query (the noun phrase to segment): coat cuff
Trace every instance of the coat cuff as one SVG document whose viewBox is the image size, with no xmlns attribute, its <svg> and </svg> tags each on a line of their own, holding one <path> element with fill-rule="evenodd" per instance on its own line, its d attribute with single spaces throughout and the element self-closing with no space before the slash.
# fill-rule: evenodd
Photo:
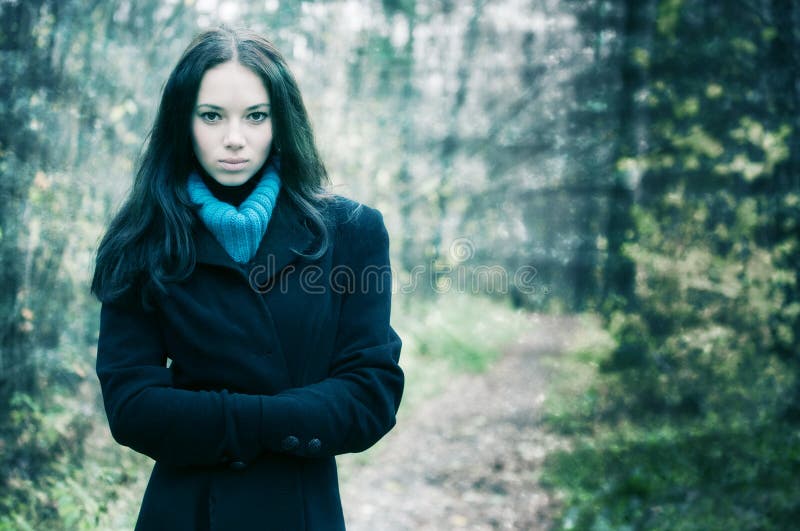
<svg viewBox="0 0 800 531">
<path fill-rule="evenodd" d="M 262 396 L 261 404 L 262 412 L 261 434 L 262 438 L 261 444 L 265 450 L 280 453 L 286 453 L 301 457 L 316 457 L 323 451 L 321 439 L 302 426 L 302 405 L 296 398 L 289 396 Z"/>
</svg>

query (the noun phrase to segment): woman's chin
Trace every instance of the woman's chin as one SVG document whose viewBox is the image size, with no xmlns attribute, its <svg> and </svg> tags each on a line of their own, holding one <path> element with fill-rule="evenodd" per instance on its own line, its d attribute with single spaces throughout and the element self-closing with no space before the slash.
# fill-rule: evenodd
<svg viewBox="0 0 800 531">
<path fill-rule="evenodd" d="M 213 174 L 210 176 L 220 184 L 224 186 L 236 186 L 241 185 L 250 180 L 254 173 L 242 171 L 243 172 L 228 172 Z"/>
</svg>

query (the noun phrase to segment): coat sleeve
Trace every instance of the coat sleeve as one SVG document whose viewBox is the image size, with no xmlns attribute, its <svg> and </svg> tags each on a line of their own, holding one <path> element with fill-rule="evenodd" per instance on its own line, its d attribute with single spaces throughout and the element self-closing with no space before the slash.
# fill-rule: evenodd
<svg viewBox="0 0 800 531">
<path fill-rule="evenodd" d="M 356 221 L 346 223 L 339 230 L 334 244 L 341 247 L 335 253 L 345 258 L 337 258 L 339 271 L 349 277 L 347 290 L 343 293 L 332 364 L 327 378 L 315 384 L 283 391 L 276 395 L 263 397 L 262 406 L 263 443 L 268 450 L 288 452 L 300 456 L 326 456 L 361 451 L 371 446 L 393 427 L 404 387 L 404 376 L 398 362 L 402 342 L 390 325 L 390 315 L 392 282 L 389 260 L 389 238 L 380 212 L 364 206 Z M 341 289 L 336 282 L 330 289 Z"/>
<path fill-rule="evenodd" d="M 116 441 L 158 461 L 176 465 L 213 465 L 228 461 L 249 460 L 263 451 L 258 428 L 262 424 L 260 396 L 229 393 L 225 391 L 195 391 L 174 388 L 170 369 L 166 367 L 166 352 L 155 312 L 144 311 L 139 303 L 117 301 L 102 303 L 96 366 L 111 432 Z"/>
</svg>

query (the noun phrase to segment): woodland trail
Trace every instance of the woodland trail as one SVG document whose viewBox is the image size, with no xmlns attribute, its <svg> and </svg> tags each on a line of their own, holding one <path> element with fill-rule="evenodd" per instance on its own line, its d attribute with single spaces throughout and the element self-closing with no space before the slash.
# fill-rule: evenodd
<svg viewBox="0 0 800 531">
<path fill-rule="evenodd" d="M 349 531 L 495 530 L 499 529 L 528 530 L 547 529 L 555 504 L 553 497 L 538 485 L 542 461 L 548 452 L 563 445 L 555 436 L 544 431 L 541 426 L 541 409 L 550 372 L 541 362 L 542 357 L 559 354 L 580 325 L 575 318 L 532 315 L 530 331 L 507 349 L 502 357 L 485 373 L 460 375 L 444 386 L 442 392 L 417 407 L 385 439 L 366 465 L 354 468 L 342 485 L 342 499 Z"/>
</svg>

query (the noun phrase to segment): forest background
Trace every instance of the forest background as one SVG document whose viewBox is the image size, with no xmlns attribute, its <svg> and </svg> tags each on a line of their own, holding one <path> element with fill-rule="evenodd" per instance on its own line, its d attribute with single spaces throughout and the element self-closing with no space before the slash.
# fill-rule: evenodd
<svg viewBox="0 0 800 531">
<path fill-rule="evenodd" d="M 565 355 L 543 423 L 570 443 L 547 457 L 541 483 L 561 500 L 552 527 L 570 529 L 785 529 L 800 520 L 800 230 L 800 3 L 794 0 L 358 0 L 237 2 L 208 0 L 7 0 L 0 2 L 0 436 L 0 529 L 130 529 L 150 462 L 110 440 L 94 371 L 99 306 L 87 290 L 99 237 L 126 192 L 168 71 L 198 29 L 221 21 L 247 25 L 268 35 L 285 54 L 300 84 L 335 191 L 381 209 L 390 231 L 397 284 L 395 320 L 404 337 L 411 407 L 429 365 L 445 362 L 450 371 L 485 369 L 500 348 L 479 339 L 513 334 L 521 313 L 579 314 L 597 319 L 609 339 Z"/>
</svg>

